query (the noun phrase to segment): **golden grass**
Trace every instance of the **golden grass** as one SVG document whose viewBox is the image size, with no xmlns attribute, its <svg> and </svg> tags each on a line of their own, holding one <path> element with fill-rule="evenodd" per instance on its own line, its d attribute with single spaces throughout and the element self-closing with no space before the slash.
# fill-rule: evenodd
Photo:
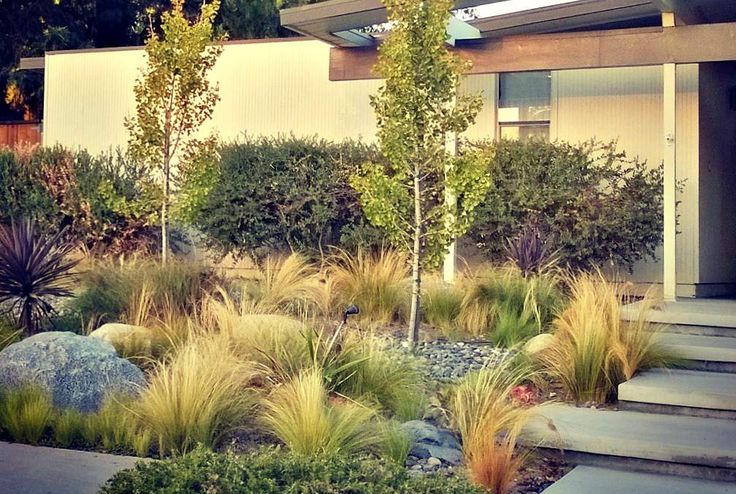
<svg viewBox="0 0 736 494">
<path fill-rule="evenodd" d="M 513 403 L 511 395 L 513 388 L 530 377 L 527 367 L 518 365 L 510 358 L 497 365 L 466 376 L 454 389 L 450 401 L 450 411 L 453 423 L 461 435 L 466 465 L 472 478 L 490 492 L 501 494 L 508 492 L 525 457 L 516 453 L 516 442 L 521 429 L 530 417 L 531 410 L 522 408 Z"/>
<path fill-rule="evenodd" d="M 632 378 L 637 371 L 657 367 L 666 367 L 677 363 L 679 359 L 660 343 L 658 328 L 646 322 L 646 311 L 654 302 L 649 295 L 642 303 L 643 310 L 635 322 L 622 321 L 621 308 L 625 301 L 631 300 L 626 293 L 618 292 L 617 285 L 606 280 L 600 272 L 577 275 L 570 283 L 571 291 L 571 302 L 553 323 L 555 342 L 539 356 L 548 373 L 563 386 L 571 398 L 581 402 L 593 401 L 602 402 L 614 399 L 618 384 Z"/>
<path fill-rule="evenodd" d="M 78 410 L 68 409 L 61 412 L 54 422 L 53 427 L 54 439 L 55 443 L 64 448 L 67 448 L 82 438 L 82 434 L 85 424 L 86 417 Z"/>
<path fill-rule="evenodd" d="M 304 311 L 309 304 L 309 295 L 314 286 L 317 270 L 304 255 L 293 253 L 285 257 L 267 257 L 260 272 L 260 279 L 246 287 L 242 311 L 254 313 L 266 313 L 283 311 L 290 312 L 297 312 Z"/>
<path fill-rule="evenodd" d="M 330 454 L 348 454 L 366 449 L 374 444 L 376 440 L 371 422 L 375 415 L 373 410 L 357 403 L 345 401 L 331 403 L 320 371 L 315 369 L 305 372 L 276 388 L 264 404 L 263 421 L 268 428 L 295 453 L 303 455 Z"/>
<path fill-rule="evenodd" d="M 156 365 L 150 374 L 150 385 L 142 391 L 133 411 L 152 434 L 161 454 L 188 452 L 199 443 L 213 447 L 224 434 L 241 425 L 253 406 L 253 397 L 249 385 L 255 375 L 253 365 L 238 359 L 231 349 L 231 342 L 227 335 L 212 335 L 193 338 L 176 351 L 170 358 Z"/>
<path fill-rule="evenodd" d="M 334 280 L 338 301 L 344 306 L 355 303 L 360 309 L 359 319 L 376 324 L 387 324 L 402 319 L 409 299 L 409 269 L 406 257 L 397 251 L 385 249 L 375 253 L 359 250 L 354 256 L 344 251 L 338 251 L 328 260 L 329 274 Z"/>
</svg>

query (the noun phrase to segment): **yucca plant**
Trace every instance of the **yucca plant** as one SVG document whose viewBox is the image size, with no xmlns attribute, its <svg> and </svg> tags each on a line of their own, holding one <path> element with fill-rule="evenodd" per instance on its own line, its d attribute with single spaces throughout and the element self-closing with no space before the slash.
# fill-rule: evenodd
<svg viewBox="0 0 736 494">
<path fill-rule="evenodd" d="M 553 251 L 550 247 L 549 236 L 544 232 L 535 224 L 530 224 L 525 226 L 519 235 L 512 239 L 507 239 L 507 244 L 505 247 L 505 252 L 507 259 L 517 267 L 522 272 L 525 277 L 536 275 L 544 274 L 556 267 L 559 260 L 558 251 Z"/>
<path fill-rule="evenodd" d="M 9 312 L 17 317 L 18 325 L 28 335 L 35 334 L 54 310 L 52 300 L 73 295 L 69 287 L 72 269 L 79 261 L 67 259 L 74 246 L 64 240 L 64 229 L 53 235 L 47 235 L 37 229 L 33 221 L 26 219 L 12 222 L 10 226 L 0 226 L 0 306 L 5 306 Z"/>
<path fill-rule="evenodd" d="M 270 430 L 294 452 L 301 455 L 332 454 L 340 453 L 348 454 L 367 449 L 377 441 L 371 423 L 376 413 L 370 408 L 354 402 L 331 400 L 324 383 L 321 373 L 317 370 L 310 370 L 299 375 L 290 381 L 276 388 L 264 404 L 263 421 Z"/>
</svg>

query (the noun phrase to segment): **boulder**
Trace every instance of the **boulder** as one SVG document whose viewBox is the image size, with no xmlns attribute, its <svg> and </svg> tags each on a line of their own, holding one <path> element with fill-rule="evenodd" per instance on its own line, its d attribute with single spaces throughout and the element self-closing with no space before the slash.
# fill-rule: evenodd
<svg viewBox="0 0 736 494">
<path fill-rule="evenodd" d="M 555 339 L 553 335 L 548 333 L 545 333 L 534 336 L 525 343 L 523 350 L 526 354 L 530 355 L 534 355 L 540 352 L 545 350 L 550 347 L 554 344 Z"/>
<path fill-rule="evenodd" d="M 451 431 L 445 429 L 441 429 L 425 421 L 417 420 L 408 422 L 404 423 L 401 427 L 409 436 L 413 443 L 410 455 L 422 459 L 436 458 L 445 463 L 453 465 L 459 465 L 462 461 L 461 445 Z"/>
<path fill-rule="evenodd" d="M 112 344 L 119 354 L 135 354 L 150 355 L 152 350 L 153 334 L 150 330 L 144 327 L 118 323 L 106 323 L 90 333 L 88 337 L 97 338 Z"/>
<path fill-rule="evenodd" d="M 83 412 L 92 412 L 98 410 L 108 394 L 136 394 L 145 383 L 144 375 L 140 369 L 125 359 L 118 357 L 114 348 L 111 344 L 99 338 L 91 338 L 68 332 L 48 332 L 38 334 L 8 346 L 0 352 L 0 387 L 11 389 L 34 383 L 49 392 L 56 406 L 62 408 L 73 408 Z"/>
</svg>

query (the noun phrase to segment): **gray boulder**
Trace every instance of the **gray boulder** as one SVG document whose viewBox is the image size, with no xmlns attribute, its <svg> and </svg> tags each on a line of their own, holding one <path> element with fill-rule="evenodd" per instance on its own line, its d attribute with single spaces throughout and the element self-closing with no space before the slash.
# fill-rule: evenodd
<svg viewBox="0 0 736 494">
<path fill-rule="evenodd" d="M 443 462 L 452 465 L 459 465 L 462 461 L 462 456 L 461 445 L 453 434 L 449 430 L 438 428 L 428 422 L 419 420 L 415 420 L 402 424 L 402 428 L 409 436 L 414 444 L 409 454 L 421 459 L 438 458 Z"/>
<path fill-rule="evenodd" d="M 67 332 L 48 332 L 35 335 L 15 344 L 10 345 L 0 352 L 0 386 L 11 389 L 30 384 L 35 384 L 48 391 L 52 396 L 55 405 L 62 408 L 74 408 L 83 412 L 92 412 L 98 410 L 109 393 L 135 394 L 146 384 L 141 370 L 127 360 L 118 357 L 113 346 L 108 342 Z"/>
</svg>

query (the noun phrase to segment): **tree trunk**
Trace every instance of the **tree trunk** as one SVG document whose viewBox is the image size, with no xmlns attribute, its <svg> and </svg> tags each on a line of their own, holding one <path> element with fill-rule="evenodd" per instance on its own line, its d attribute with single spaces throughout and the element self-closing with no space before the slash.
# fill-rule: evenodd
<svg viewBox="0 0 736 494">
<path fill-rule="evenodd" d="M 169 205 L 170 183 L 170 165 L 171 163 L 169 133 L 167 131 L 164 137 L 164 152 L 163 175 L 163 196 L 161 212 L 161 232 L 162 238 L 161 257 L 162 265 L 166 265 L 168 260 L 169 247 L 168 228 L 168 213 Z"/>
<path fill-rule="evenodd" d="M 419 338 L 419 332 L 421 308 L 420 306 L 421 298 L 421 238 L 422 226 L 421 191 L 420 173 L 419 166 L 415 163 L 414 176 L 414 228 L 412 258 L 412 291 L 410 317 L 408 339 L 412 348 L 414 348 Z"/>
</svg>

